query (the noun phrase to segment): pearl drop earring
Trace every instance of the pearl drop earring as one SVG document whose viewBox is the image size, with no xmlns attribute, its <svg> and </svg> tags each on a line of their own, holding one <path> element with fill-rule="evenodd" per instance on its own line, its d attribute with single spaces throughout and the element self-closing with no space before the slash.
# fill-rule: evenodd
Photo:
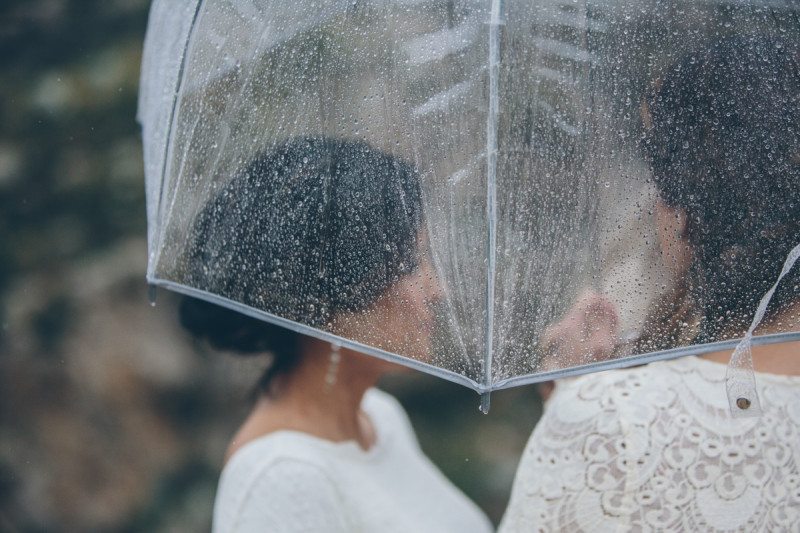
<svg viewBox="0 0 800 533">
<path fill-rule="evenodd" d="M 331 344 L 331 351 L 329 357 L 329 363 L 325 378 L 324 389 L 326 393 L 331 391 L 331 390 L 336 383 L 338 376 L 338 369 L 341 358 L 340 350 L 341 346 L 340 344 L 335 342 Z"/>
</svg>

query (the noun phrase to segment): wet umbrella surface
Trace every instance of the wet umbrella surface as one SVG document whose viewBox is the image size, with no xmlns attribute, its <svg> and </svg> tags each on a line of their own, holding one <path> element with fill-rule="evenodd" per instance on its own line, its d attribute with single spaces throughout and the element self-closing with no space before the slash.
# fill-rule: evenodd
<svg viewBox="0 0 800 533">
<path fill-rule="evenodd" d="M 181 1 L 154 1 L 146 44 L 139 115 L 144 135 L 149 227 L 149 282 L 456 381 L 482 392 L 589 371 L 735 347 L 753 321 L 760 300 L 776 281 L 792 248 L 800 241 L 800 54 L 800 6 L 791 0 L 565 0 Z M 689 95 L 661 84 L 664 73 L 676 68 L 713 72 L 723 91 L 710 82 Z M 800 327 L 795 318 L 754 330 L 752 343 L 797 340 Z M 737 399 L 751 391 L 747 346 L 743 346 L 730 370 Z M 771 304 L 792 309 L 800 292 L 791 261 Z M 735 48 L 739 59 L 725 64 L 712 53 L 716 42 Z M 727 236 L 714 247 L 700 247 L 691 239 L 714 231 Z M 364 306 L 379 297 L 380 310 Z M 364 250 L 358 242 L 381 243 Z"/>
</svg>

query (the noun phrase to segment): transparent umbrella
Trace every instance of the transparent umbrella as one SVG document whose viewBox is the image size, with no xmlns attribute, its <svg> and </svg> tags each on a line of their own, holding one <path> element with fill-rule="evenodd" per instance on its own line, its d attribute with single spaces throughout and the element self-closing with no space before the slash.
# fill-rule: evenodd
<svg viewBox="0 0 800 533">
<path fill-rule="evenodd" d="M 749 344 L 798 340 L 798 275 L 788 272 L 766 313 L 768 327 L 756 328 L 760 298 L 772 287 L 800 235 L 799 5 L 791 0 L 297 0 L 156 0 L 152 7 L 144 54 L 139 111 L 144 140 L 149 244 L 148 282 L 464 384 L 487 396 L 493 390 L 587 372 L 737 347 L 729 372 L 730 397 L 755 402 Z M 343 279 L 364 269 L 360 262 L 381 263 L 384 278 L 399 279 L 428 264 L 438 295 L 424 300 L 436 324 L 414 336 L 391 338 L 389 324 L 419 320 L 419 305 L 397 292 L 384 326 L 357 322 L 359 294 L 345 294 Z M 413 177 L 411 189 L 390 190 L 379 180 L 339 178 L 341 173 L 365 177 L 365 169 Z M 358 191 L 385 187 L 401 204 L 381 214 Z M 411 252 L 392 235 L 398 227 L 417 231 Z M 358 235 L 372 235 L 373 250 L 354 249 Z M 593 339 L 607 332 L 607 349 L 591 350 Z M 696 85 L 672 83 L 679 74 L 698 78 Z M 339 194 L 349 194 L 348 209 L 340 208 Z"/>
</svg>

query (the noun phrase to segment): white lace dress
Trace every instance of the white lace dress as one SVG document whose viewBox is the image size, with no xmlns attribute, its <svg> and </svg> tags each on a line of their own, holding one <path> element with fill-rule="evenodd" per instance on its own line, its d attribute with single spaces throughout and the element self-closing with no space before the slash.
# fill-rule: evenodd
<svg viewBox="0 0 800 533">
<path fill-rule="evenodd" d="M 763 413 L 761 418 L 731 419 L 724 387 L 725 365 L 692 356 L 675 361 L 655 363 L 637 368 L 595 374 L 560 381 L 525 449 L 514 484 L 511 500 L 499 530 L 505 532 L 551 531 L 579 532 L 650 531 L 741 531 L 800 532 L 800 378 L 756 373 Z"/>
<path fill-rule="evenodd" d="M 489 533 L 492 528 L 488 518 L 435 467 L 421 451 L 406 415 L 396 400 L 387 394 L 374 389 L 367 392 L 361 406 L 370 417 L 376 429 L 377 441 L 369 451 L 364 451 L 353 441 L 336 443 L 295 431 L 279 431 L 257 439 L 245 445 L 232 456 L 222 473 L 215 503 L 213 529 L 214 533 L 373 533 Z"/>
</svg>

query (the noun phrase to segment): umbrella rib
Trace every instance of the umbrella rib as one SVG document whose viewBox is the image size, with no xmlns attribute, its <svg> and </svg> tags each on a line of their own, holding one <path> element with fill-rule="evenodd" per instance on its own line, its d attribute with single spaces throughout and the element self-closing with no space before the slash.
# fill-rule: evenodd
<svg viewBox="0 0 800 533">
<path fill-rule="evenodd" d="M 495 283 L 496 263 L 496 180 L 498 147 L 497 134 L 499 103 L 498 79 L 499 75 L 500 52 L 499 33 L 502 22 L 503 0 L 492 0 L 491 11 L 491 18 L 489 26 L 489 105 L 487 123 L 487 254 L 488 261 L 487 274 L 486 307 L 487 311 L 484 362 L 484 383 L 486 387 L 491 387 L 491 379 L 494 320 Z M 485 413 L 489 411 L 489 393 L 482 395 L 480 409 Z"/>
<path fill-rule="evenodd" d="M 290 330 L 328 342 L 335 342 L 349 348 L 380 359 L 402 365 L 446 380 L 466 387 L 482 394 L 488 390 L 480 383 L 460 373 L 453 371 L 416 359 L 391 352 L 322 330 L 306 324 L 293 321 L 210 292 L 169 280 L 155 277 L 151 280 L 152 284 L 177 293 L 204 300 L 240 313 L 247 316 L 273 324 L 278 325 Z"/>
<path fill-rule="evenodd" d="M 178 119 L 178 112 L 180 104 L 180 100 L 185 78 L 185 69 L 192 39 L 203 4 L 203 0 L 197 0 L 192 20 L 183 49 L 179 70 L 174 91 L 173 101 L 170 115 L 169 128 L 165 138 L 167 148 L 163 155 L 161 178 L 162 180 L 156 207 L 159 221 L 165 218 L 162 212 L 165 187 L 169 184 L 168 175 L 172 159 L 173 135 Z M 154 267 L 158 264 L 163 236 L 163 232 L 166 224 L 162 222 L 156 229 L 154 233 L 155 243 L 149 243 L 156 251 L 156 260 L 152 262 Z"/>
</svg>

